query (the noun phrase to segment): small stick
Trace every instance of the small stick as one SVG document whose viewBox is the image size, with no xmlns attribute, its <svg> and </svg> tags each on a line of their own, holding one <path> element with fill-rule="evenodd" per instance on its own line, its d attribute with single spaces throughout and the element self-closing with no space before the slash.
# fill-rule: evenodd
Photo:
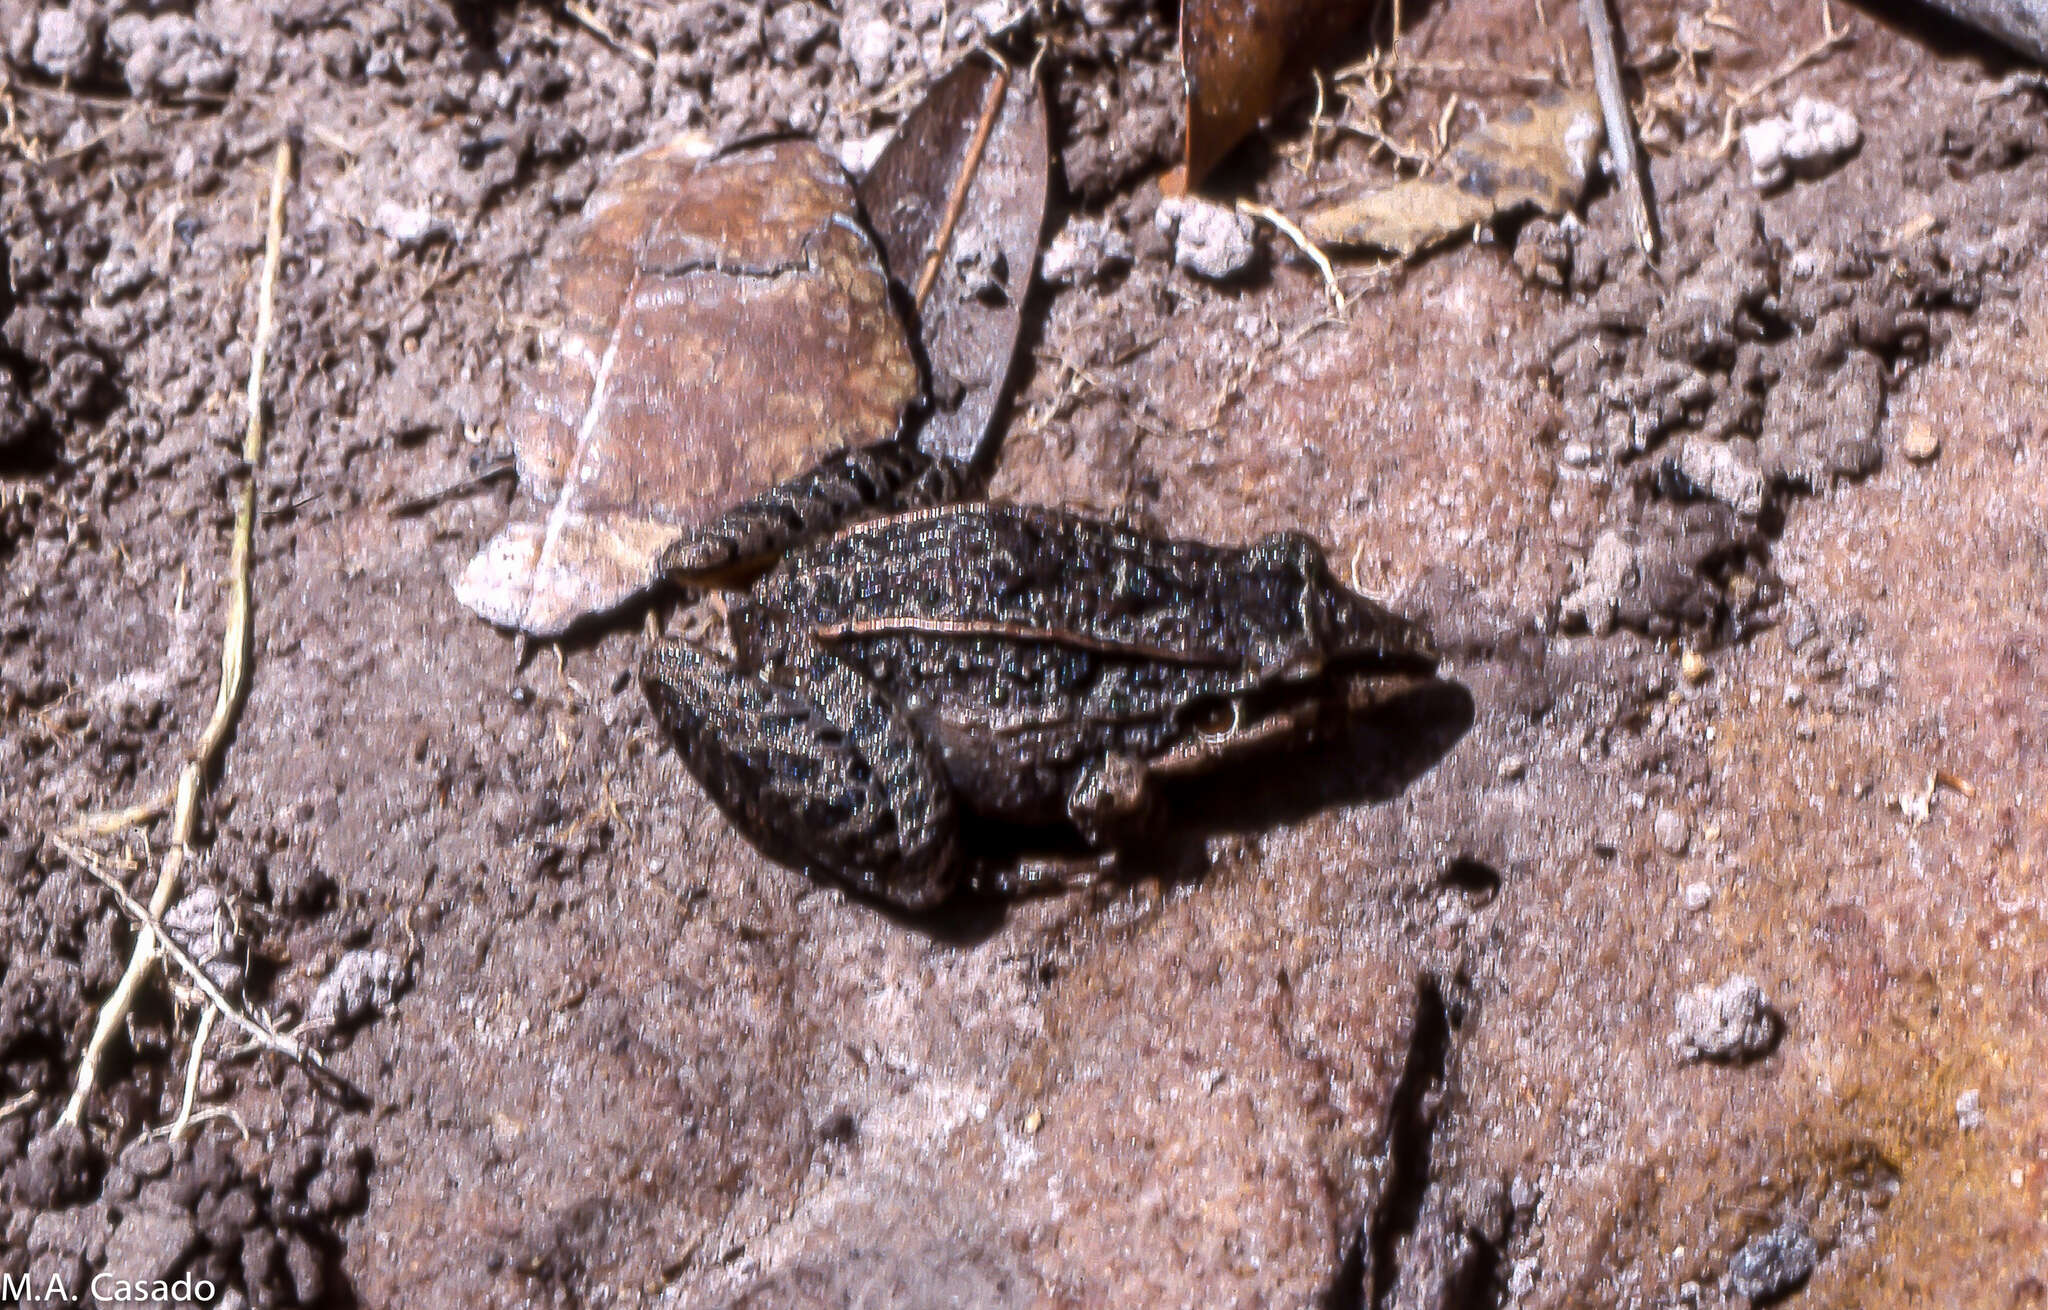
<svg viewBox="0 0 2048 1310">
<path fill-rule="evenodd" d="M 1314 110 L 1311 119 L 1306 153 L 1299 171 L 1305 176 L 1311 176 L 1319 162 L 1321 134 L 1325 119 L 1326 97 L 1326 85 L 1322 73 L 1318 70 L 1313 72 L 1316 95 Z"/>
<path fill-rule="evenodd" d="M 251 1140 L 251 1134 L 245 1122 L 230 1106 L 212 1106 L 194 1113 L 188 1126 L 195 1129 L 208 1123 L 224 1119 L 231 1123 L 245 1142 Z M 172 1125 L 161 1125 L 146 1131 L 144 1139 L 169 1136 Z M 209 1016 L 214 1011 L 208 1010 Z"/>
<path fill-rule="evenodd" d="M 258 289 L 258 320 L 246 393 L 247 418 L 242 455 L 249 469 L 240 491 L 230 563 L 231 585 L 230 605 L 223 636 L 221 681 L 212 715 L 181 771 L 172 797 L 173 841 L 161 867 L 144 922 L 124 974 L 103 1007 L 80 1064 L 77 1083 L 58 1123 L 77 1127 L 98 1077 L 105 1051 L 124 1022 L 165 945 L 175 947 L 155 931 L 155 923 L 170 906 L 197 830 L 201 792 L 236 721 L 246 694 L 248 665 L 252 654 L 251 630 L 253 537 L 257 517 L 257 483 L 265 442 L 262 390 L 273 326 L 274 298 L 282 247 L 285 198 L 292 160 L 290 143 L 280 143 L 274 160 L 264 263 Z"/>
<path fill-rule="evenodd" d="M 1759 97 L 1838 48 L 1854 41 L 1855 33 L 1847 27 L 1839 29 L 1834 28 L 1831 9 L 1823 8 L 1824 33 L 1820 40 L 1790 58 L 1773 72 L 1733 97 L 1731 104 L 1734 109 L 1745 108 Z"/>
<path fill-rule="evenodd" d="M 573 21 L 582 26 L 610 48 L 651 68 L 658 61 L 652 51 L 619 37 L 612 32 L 592 10 L 574 0 L 564 0 L 563 8 Z"/>
<path fill-rule="evenodd" d="M 333 1077 L 332 1073 L 317 1053 L 245 1014 L 227 998 L 199 963 L 167 932 L 160 918 L 138 902 L 114 878 L 99 867 L 97 861 L 81 857 L 84 853 L 73 850 L 67 852 L 91 876 L 115 895 L 122 909 L 154 936 L 161 950 L 185 972 L 214 1008 L 247 1034 L 252 1042 L 303 1066 L 309 1066 Z"/>
<path fill-rule="evenodd" d="M 192 1111 L 196 1097 L 199 1074 L 218 1011 L 209 1007 L 201 1012 L 198 1030 L 193 1042 L 186 1072 L 180 1109 L 169 1130 L 168 1137 L 174 1142 L 182 1139 L 192 1125 Z"/>
<path fill-rule="evenodd" d="M 62 830 L 63 835 L 70 837 L 95 836 L 109 836 L 150 822 L 164 813 L 170 806 L 173 796 L 171 791 L 165 791 L 153 797 L 120 810 L 102 811 L 88 814 Z"/>
<path fill-rule="evenodd" d="M 1334 268 L 1326 253 L 1293 222 L 1277 210 L 1267 205 L 1239 200 L 1236 207 L 1242 213 L 1269 223 L 1287 237 L 1317 268 L 1321 274 L 1328 293 L 1340 317 L 1347 312 L 1347 302 L 1339 285 Z"/>
<path fill-rule="evenodd" d="M 968 193 L 1007 93 L 1011 75 L 1008 65 L 999 61 L 996 66 L 996 76 L 989 89 L 975 134 L 971 140 L 961 173 L 955 180 L 935 243 L 921 271 L 913 296 L 914 307 L 921 311 L 936 279 L 966 201 Z"/>
<path fill-rule="evenodd" d="M 38 1095 L 33 1092 L 26 1092 L 0 1106 L 0 1124 L 32 1108 L 38 1100 Z"/>
<path fill-rule="evenodd" d="M 1579 0 L 1579 7 L 1588 31 L 1595 85 L 1620 182 L 1638 243 L 1647 257 L 1654 260 L 1657 253 L 1657 231 L 1643 175 L 1634 122 L 1621 76 L 1618 31 L 1606 0 Z"/>
<path fill-rule="evenodd" d="M 388 517 L 401 517 L 419 514 L 448 500 L 478 488 L 492 481 L 514 473 L 516 469 L 514 461 L 508 459 L 496 462 L 473 474 L 449 484 L 419 494 L 400 502 L 387 511 Z"/>
</svg>

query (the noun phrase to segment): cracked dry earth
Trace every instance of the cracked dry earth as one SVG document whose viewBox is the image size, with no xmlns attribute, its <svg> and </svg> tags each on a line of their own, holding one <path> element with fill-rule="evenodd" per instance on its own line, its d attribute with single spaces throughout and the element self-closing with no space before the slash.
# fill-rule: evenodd
<svg viewBox="0 0 2048 1310">
<path fill-rule="evenodd" d="M 545 7 L 220 0 L 164 6 L 3 2 L 0 157 L 0 717 L 0 1277 L 208 1277 L 230 1304 L 1620 1306 L 2048 1305 L 2048 925 L 2044 920 L 2048 513 L 2048 96 L 1994 52 L 1906 13 L 1741 1 L 1626 6 L 1667 250 L 1655 271 L 1632 255 L 1618 198 L 1597 186 L 1581 222 L 1532 221 L 1406 268 L 1345 264 L 1346 317 L 1283 243 L 1224 286 L 1177 269 L 1152 217 L 1177 130 L 1171 12 L 1146 2 L 1042 5 L 1067 224 L 1106 223 L 1133 253 L 1041 293 L 995 487 L 1219 540 L 1306 528 L 1361 582 L 1434 625 L 1456 687 L 1271 773 L 1185 789 L 1159 872 L 1094 892 L 903 923 L 763 862 L 686 781 L 631 684 L 640 617 L 528 659 L 457 605 L 447 582 L 509 513 L 507 398 L 547 322 L 539 266 L 610 161 L 665 132 L 807 131 L 856 164 L 999 5 L 600 2 L 591 28 Z M 217 1043 L 197 1092 L 220 1116 L 183 1145 L 147 1135 L 175 1114 L 195 1015 L 156 992 L 136 1011 L 80 1136 L 55 1126 L 95 1013 L 127 958 L 131 929 L 47 834 L 167 786 L 211 706 L 269 150 L 297 141 L 271 377 L 274 443 L 259 478 L 255 681 L 209 808 L 195 881 L 231 909 L 249 994 L 284 1020 L 335 1014 L 328 1056 L 371 1100 L 338 1105 L 291 1067 Z M 1411 17 L 1391 98 L 1340 79 L 1331 110 L 1415 145 L 1587 74 L 1572 8 L 1450 1 Z M 1298 107 L 1233 159 L 1215 185 L 1289 211 L 1394 175 L 1364 137 L 1310 130 Z M 1803 96 L 1855 114 L 1862 146 L 1824 175 L 1759 192 L 1735 134 Z M 162 825 L 98 843 L 140 886 Z"/>
</svg>

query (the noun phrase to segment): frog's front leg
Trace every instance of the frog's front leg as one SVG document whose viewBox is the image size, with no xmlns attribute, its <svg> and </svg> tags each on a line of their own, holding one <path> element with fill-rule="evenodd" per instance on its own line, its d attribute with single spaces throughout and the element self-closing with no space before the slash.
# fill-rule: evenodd
<svg viewBox="0 0 2048 1310">
<path fill-rule="evenodd" d="M 900 440 L 830 454 L 817 464 L 729 510 L 667 548 L 657 565 L 662 575 L 678 585 L 697 586 L 730 582 L 765 568 L 789 550 L 864 518 L 959 500 L 973 481 L 970 468 L 947 457 L 927 454 Z"/>
<path fill-rule="evenodd" d="M 1067 818 L 1089 846 L 1098 849 L 1114 848 L 1154 834 L 1162 814 L 1148 764 L 1130 755 L 1108 753 L 1087 764 L 1073 783 L 1066 801 Z"/>
<path fill-rule="evenodd" d="M 941 901 L 953 887 L 957 820 L 952 789 L 933 750 L 908 719 L 874 683 L 825 650 L 803 646 L 773 681 L 687 643 L 658 646 L 644 661 L 640 677 L 647 697 L 691 773 L 739 829 L 770 858 L 848 882 L 861 891 L 913 910 Z"/>
</svg>

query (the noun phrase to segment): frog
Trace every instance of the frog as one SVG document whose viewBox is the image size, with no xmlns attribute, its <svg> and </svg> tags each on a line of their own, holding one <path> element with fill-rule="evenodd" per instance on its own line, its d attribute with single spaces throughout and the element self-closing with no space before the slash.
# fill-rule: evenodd
<svg viewBox="0 0 2048 1310">
<path fill-rule="evenodd" d="M 1115 870 L 1134 840 L 1158 822 L 1161 783 L 1299 742 L 1385 698 L 1388 689 L 1432 678 L 1438 658 L 1427 628 L 1340 583 L 1314 538 L 1278 531 L 1242 547 L 1171 538 L 1067 509 L 987 500 L 947 501 L 852 521 L 775 553 L 795 516 L 754 509 L 676 547 L 668 561 L 681 580 L 759 560 L 764 541 L 776 559 L 745 588 L 725 592 L 729 654 L 705 640 L 668 640 L 650 647 L 639 672 L 644 693 L 684 766 L 743 836 L 769 858 L 905 911 L 929 911 L 960 891 L 1009 897 L 1090 880 Z M 979 821 L 1078 836 L 1084 855 L 990 863 L 969 855 L 962 829 Z"/>
</svg>

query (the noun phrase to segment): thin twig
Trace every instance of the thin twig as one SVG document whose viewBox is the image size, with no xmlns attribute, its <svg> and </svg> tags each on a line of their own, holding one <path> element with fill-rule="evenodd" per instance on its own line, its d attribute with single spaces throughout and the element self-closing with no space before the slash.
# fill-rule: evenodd
<svg viewBox="0 0 2048 1310">
<path fill-rule="evenodd" d="M 74 862 L 114 895 L 122 909 L 157 940 L 159 949 L 180 967 L 215 1009 L 246 1033 L 251 1041 L 302 1066 L 307 1066 L 334 1077 L 318 1053 L 243 1012 L 226 996 L 198 962 L 166 930 L 160 917 L 138 902 L 87 852 L 59 843 Z"/>
<path fill-rule="evenodd" d="M 986 95 L 981 117 L 969 146 L 961 172 L 955 180 L 935 243 L 921 271 L 913 296 L 914 307 L 920 312 L 935 281 L 948 249 L 988 141 L 1007 95 L 1011 74 L 1008 65 L 999 61 L 996 65 L 996 75 Z"/>
<path fill-rule="evenodd" d="M 189 1121 L 188 1128 L 195 1129 L 211 1122 L 224 1119 L 231 1123 L 245 1142 L 251 1140 L 251 1134 L 245 1122 L 237 1112 L 228 1106 L 212 1106 L 194 1113 Z M 174 1125 L 164 1124 L 151 1129 L 143 1135 L 145 1139 L 169 1136 Z"/>
<path fill-rule="evenodd" d="M 1338 283 L 1334 268 L 1326 253 L 1293 222 L 1277 210 L 1266 205 L 1239 199 L 1236 207 L 1242 213 L 1269 223 L 1289 239 L 1319 270 L 1337 313 L 1341 318 L 1347 311 L 1347 301 Z"/>
<path fill-rule="evenodd" d="M 574 0 L 564 0 L 563 11 L 574 21 L 615 51 L 651 68 L 658 61 L 653 51 L 624 39 L 613 33 L 593 11 Z"/>
<path fill-rule="evenodd" d="M 1618 31 L 1606 0 L 1579 0 L 1579 7 L 1588 31 L 1595 86 L 1619 180 L 1638 243 L 1648 259 L 1656 259 L 1658 242 L 1655 220 L 1650 206 L 1636 134 L 1636 127 L 1622 80 Z"/>
<path fill-rule="evenodd" d="M 1823 58 L 1837 48 L 1853 42 L 1856 33 L 1847 27 L 1835 29 L 1831 8 L 1823 8 L 1823 36 L 1818 42 L 1792 56 L 1775 71 L 1732 98 L 1731 104 L 1734 109 L 1745 108 L 1760 96 L 1772 90 L 1805 68 Z"/>
<path fill-rule="evenodd" d="M 252 652 L 251 633 L 253 538 L 257 517 L 257 485 L 265 442 L 262 396 L 265 370 L 274 326 L 274 298 L 282 248 L 285 197 L 291 170 L 291 145 L 280 142 L 273 165 L 264 263 L 258 289 L 258 318 L 246 394 L 247 416 L 242 455 L 249 469 L 240 489 L 230 563 L 230 605 L 223 635 L 220 685 L 212 715 L 179 775 L 172 801 L 173 836 L 149 903 L 145 929 L 139 933 L 122 978 L 103 1008 L 80 1064 L 76 1086 L 59 1123 L 76 1127 L 97 1081 L 105 1051 L 122 1026 L 163 947 L 168 945 L 153 928 L 175 895 L 197 831 L 201 792 L 214 770 L 246 696 L 248 667 Z"/>
<path fill-rule="evenodd" d="M 1463 61 L 1419 60 L 1395 53 L 1375 51 L 1370 57 L 1334 71 L 1331 77 L 1334 82 L 1373 82 L 1381 77 L 1397 74 L 1410 77 L 1451 79 L 1468 91 L 1475 82 L 1493 78 L 1540 88 L 1555 87 L 1560 79 L 1554 74 L 1532 69 L 1514 69 L 1491 64 L 1476 64 Z"/>
<path fill-rule="evenodd" d="M 30 1109 L 39 1101 L 38 1093 L 26 1092 L 0 1106 L 0 1124 Z"/>
<path fill-rule="evenodd" d="M 400 502 L 387 511 L 388 517 L 403 517 L 418 514 L 439 505 L 448 500 L 481 487 L 494 480 L 513 474 L 516 470 L 515 462 L 508 459 L 496 462 L 460 480 L 419 494 Z"/>
<path fill-rule="evenodd" d="M 1315 99 L 1314 109 L 1310 121 L 1307 147 L 1299 170 L 1303 176 L 1311 176 L 1318 165 L 1322 130 L 1325 122 L 1326 100 L 1326 83 L 1320 71 L 1314 71 Z"/>
<path fill-rule="evenodd" d="M 202 1011 L 197 1032 L 193 1040 L 187 1066 L 180 1108 L 167 1136 L 173 1141 L 182 1140 L 192 1124 L 192 1113 L 196 1097 L 200 1070 L 204 1062 L 205 1050 L 218 1014 L 217 1010 L 209 1008 Z"/>
<path fill-rule="evenodd" d="M 66 837 L 107 836 L 152 822 L 169 808 L 172 800 L 172 794 L 169 790 L 120 810 L 94 812 L 85 816 L 61 831 Z"/>
</svg>

